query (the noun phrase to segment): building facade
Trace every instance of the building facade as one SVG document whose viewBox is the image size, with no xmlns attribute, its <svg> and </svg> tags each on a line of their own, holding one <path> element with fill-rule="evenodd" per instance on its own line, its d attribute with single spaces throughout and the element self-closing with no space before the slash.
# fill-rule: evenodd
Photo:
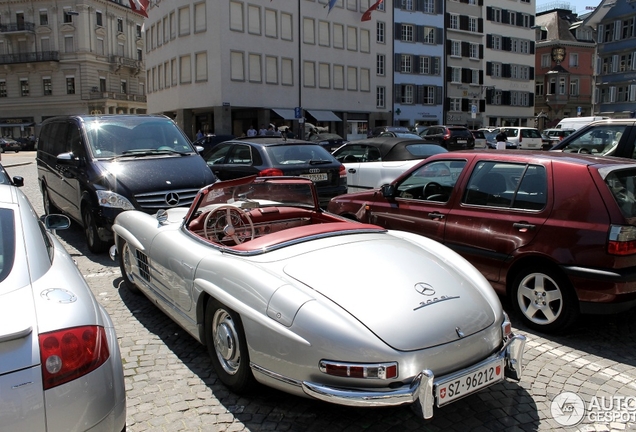
<svg viewBox="0 0 636 432">
<path fill-rule="evenodd" d="M 598 17 L 597 36 L 596 80 L 594 113 L 600 115 L 606 115 L 616 118 L 636 118 L 636 11 L 634 2 L 629 0 L 616 0 L 611 2 L 604 0 L 599 7 L 602 16 Z M 595 17 L 590 17 L 591 22 Z"/>
<path fill-rule="evenodd" d="M 531 0 L 521 0 L 517 2 L 507 2 L 485 7 L 484 31 L 486 40 L 484 86 L 486 97 L 486 115 L 489 126 L 534 126 L 534 91 L 535 33 L 533 28 L 535 24 L 535 2 Z"/>
<path fill-rule="evenodd" d="M 559 8 L 537 13 L 536 18 L 535 94 L 535 111 L 538 127 L 542 129 L 555 126 L 561 118 L 592 115 L 592 105 L 595 43 L 593 37 L 593 29 L 584 23 L 585 16 L 580 16 L 568 9 Z"/>
<path fill-rule="evenodd" d="M 0 103 L 0 132 L 3 136 L 24 137 L 34 134 L 37 125 L 47 117 L 63 114 L 118 113 L 146 113 L 145 76 L 143 60 L 143 16 L 131 12 L 128 0 L 86 0 L 81 3 L 71 0 L 39 0 L 23 1 L 5 0 L 0 3 Z"/>
<path fill-rule="evenodd" d="M 189 136 L 193 137 L 198 130 L 207 133 L 242 135 L 253 125 L 256 129 L 268 124 L 289 126 L 304 136 L 303 122 L 324 127 L 350 139 L 365 137 L 369 123 L 390 124 L 392 117 L 393 86 L 392 39 L 393 7 L 381 8 L 372 12 L 371 20 L 361 21 L 362 15 L 375 1 L 337 1 L 331 9 L 327 0 L 272 0 L 261 4 L 237 0 L 212 4 L 204 1 L 172 0 L 159 2 L 149 7 L 145 30 L 147 55 L 146 60 L 149 111 L 156 113 L 164 113 L 173 117 Z"/>
<path fill-rule="evenodd" d="M 446 117 L 443 124 L 452 125 L 464 125 L 474 130 L 487 125 L 485 114 L 486 106 L 484 95 L 484 14 L 483 0 L 446 1 L 445 25 L 446 33 L 446 88 L 445 107 Z"/>
<path fill-rule="evenodd" d="M 393 124 L 403 126 L 426 125 L 440 124 L 443 114 L 444 75 L 443 71 L 444 59 L 444 0 L 424 0 L 422 1 L 394 1 L 394 21 L 393 27 L 394 49 L 394 85 Z"/>
</svg>

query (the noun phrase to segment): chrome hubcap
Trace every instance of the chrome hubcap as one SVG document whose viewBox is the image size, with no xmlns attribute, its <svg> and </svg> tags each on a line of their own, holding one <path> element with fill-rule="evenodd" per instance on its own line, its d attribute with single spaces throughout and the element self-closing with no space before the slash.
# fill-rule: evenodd
<svg viewBox="0 0 636 432">
<path fill-rule="evenodd" d="M 220 309 L 215 312 L 212 325 L 213 333 L 213 342 L 215 351 L 218 359 L 222 367 L 226 373 L 233 375 L 237 373 L 240 363 L 240 351 L 238 341 L 238 334 L 235 328 L 232 318 L 227 311 Z"/>
</svg>

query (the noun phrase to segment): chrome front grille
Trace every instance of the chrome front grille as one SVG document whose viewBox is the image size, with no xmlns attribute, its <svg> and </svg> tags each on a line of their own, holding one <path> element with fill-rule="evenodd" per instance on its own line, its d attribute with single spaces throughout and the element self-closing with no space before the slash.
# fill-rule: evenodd
<svg viewBox="0 0 636 432">
<path fill-rule="evenodd" d="M 155 213 L 158 209 L 164 209 L 174 207 L 185 207 L 191 205 L 199 190 L 200 189 L 181 189 L 179 190 L 166 190 L 135 195 L 135 199 L 141 207 L 141 210 L 151 213 Z"/>
</svg>

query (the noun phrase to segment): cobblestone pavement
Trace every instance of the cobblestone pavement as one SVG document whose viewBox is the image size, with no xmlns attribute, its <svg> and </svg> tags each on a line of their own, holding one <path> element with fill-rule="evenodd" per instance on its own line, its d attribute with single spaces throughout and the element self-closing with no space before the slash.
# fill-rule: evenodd
<svg viewBox="0 0 636 432">
<path fill-rule="evenodd" d="M 123 286 L 118 267 L 105 255 L 96 256 L 88 252 L 80 229 L 76 226 L 57 234 L 74 257 L 96 296 L 109 312 L 116 326 L 126 375 L 128 431 L 259 431 L 266 430 L 289 431 L 473 431 L 548 430 L 617 431 L 636 430 L 636 311 L 615 316 L 586 317 L 567 335 L 547 336 L 521 328 L 512 316 L 515 330 L 528 336 L 523 379 L 519 383 L 503 382 L 434 412 L 434 419 L 427 421 L 420 419 L 407 407 L 368 409 L 342 407 L 289 395 L 264 387 L 247 396 L 238 396 L 228 391 L 217 379 L 205 348 L 197 343 L 144 297 L 130 294 Z M 2 155 L 2 161 L 10 175 L 22 175 L 25 179 L 24 190 L 41 215 L 42 199 L 38 188 L 33 152 Z M 567 428 L 556 422 L 551 410 L 553 398 L 564 392 L 571 392 L 579 396 L 586 406 L 595 403 L 578 425 Z M 594 412 L 618 417 L 603 417 L 595 423 L 590 416 Z M 563 407 L 575 406 L 570 398 Z M 619 400 L 628 406 L 619 407 Z M 505 309 L 511 309 L 503 299 Z"/>
</svg>

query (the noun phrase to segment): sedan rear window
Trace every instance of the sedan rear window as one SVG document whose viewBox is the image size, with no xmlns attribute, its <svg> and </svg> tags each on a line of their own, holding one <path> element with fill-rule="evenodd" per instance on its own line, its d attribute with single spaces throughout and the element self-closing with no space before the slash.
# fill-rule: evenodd
<svg viewBox="0 0 636 432">
<path fill-rule="evenodd" d="M 335 158 L 325 149 L 323 147 L 316 145 L 283 145 L 281 146 L 271 146 L 267 148 L 267 150 L 271 158 L 274 165 L 284 165 L 305 164 L 311 162 L 323 161 L 336 162 Z"/>
<path fill-rule="evenodd" d="M 446 153 L 447 151 L 446 149 L 438 145 L 434 144 L 411 144 L 406 146 L 407 151 L 414 156 L 418 156 L 425 157 L 440 153 Z"/>
<path fill-rule="evenodd" d="M 0 209 L 0 282 L 4 281 L 11 271 L 15 257 L 15 235 L 14 212 L 8 209 Z M 15 287 L 7 287 L 12 289 Z"/>
</svg>

